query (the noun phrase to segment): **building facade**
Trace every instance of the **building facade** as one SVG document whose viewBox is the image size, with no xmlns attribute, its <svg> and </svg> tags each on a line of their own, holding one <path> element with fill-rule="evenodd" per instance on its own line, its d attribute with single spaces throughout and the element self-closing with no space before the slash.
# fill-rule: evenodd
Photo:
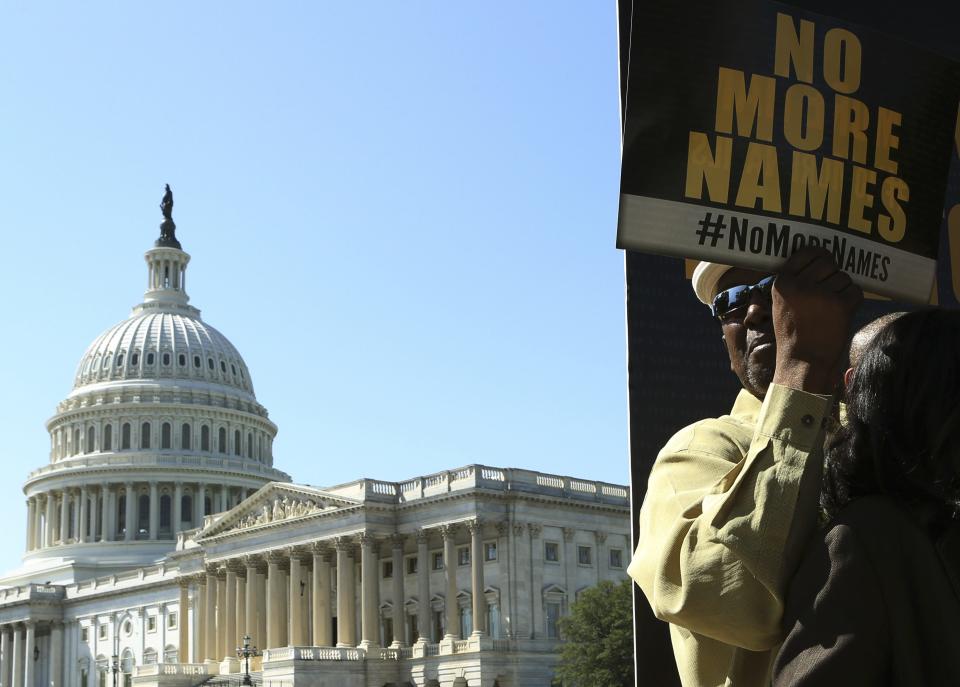
<svg viewBox="0 0 960 687">
<path fill-rule="evenodd" d="M 24 488 L 28 518 L 23 564 L 0 579 L 0 687 L 112 687 L 116 685 L 193 685 L 250 672 L 266 685 L 423 686 L 550 685 L 556 658 L 558 622 L 580 590 L 604 580 L 621 581 L 630 550 L 628 491 L 624 486 L 508 468 L 473 465 L 395 483 L 366 479 L 324 488 L 296 484 L 273 464 L 272 445 L 277 429 L 255 397 L 249 370 L 237 350 L 190 305 L 186 290 L 187 255 L 176 238 L 170 196 L 159 238 L 147 253 L 147 294 L 127 319 L 97 337 L 81 358 L 72 390 L 47 425 L 51 441 L 49 463 L 29 474 Z M 261 652 L 242 663 L 237 656 L 245 638 Z"/>
</svg>

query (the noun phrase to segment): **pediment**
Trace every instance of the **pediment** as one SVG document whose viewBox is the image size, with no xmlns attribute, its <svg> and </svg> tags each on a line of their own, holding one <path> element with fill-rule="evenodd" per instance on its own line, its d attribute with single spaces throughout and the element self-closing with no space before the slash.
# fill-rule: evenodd
<svg viewBox="0 0 960 687">
<path fill-rule="evenodd" d="M 316 517 L 331 512 L 360 505 L 358 501 L 340 496 L 336 496 L 313 487 L 274 482 L 266 485 L 229 511 L 198 535 L 198 539 L 207 539 L 215 536 L 276 526 L 302 519 Z"/>
</svg>

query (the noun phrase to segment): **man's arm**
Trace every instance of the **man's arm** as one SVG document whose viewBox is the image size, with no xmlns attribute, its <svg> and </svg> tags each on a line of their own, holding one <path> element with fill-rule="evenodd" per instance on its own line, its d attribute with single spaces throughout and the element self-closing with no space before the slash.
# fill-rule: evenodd
<svg viewBox="0 0 960 687">
<path fill-rule="evenodd" d="M 652 471 L 639 522 L 639 545 L 629 571 L 644 591 L 657 617 L 714 639 L 753 650 L 766 650 L 780 641 L 780 624 L 790 542 L 805 538 L 816 521 L 815 497 L 820 471 L 821 426 L 830 409 L 829 398 L 772 385 L 763 404 L 747 455 L 738 450 L 729 425 L 720 419 L 699 423 L 678 434 L 662 451 Z"/>
</svg>

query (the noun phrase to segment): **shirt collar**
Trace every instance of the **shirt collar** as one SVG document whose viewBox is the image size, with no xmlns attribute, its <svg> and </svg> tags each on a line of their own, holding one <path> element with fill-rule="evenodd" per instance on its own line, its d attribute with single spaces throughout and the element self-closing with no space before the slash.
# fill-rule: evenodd
<svg viewBox="0 0 960 687">
<path fill-rule="evenodd" d="M 730 413 L 731 416 L 745 421 L 751 422 L 755 421 L 762 407 L 762 401 L 746 390 L 741 388 Z"/>
</svg>

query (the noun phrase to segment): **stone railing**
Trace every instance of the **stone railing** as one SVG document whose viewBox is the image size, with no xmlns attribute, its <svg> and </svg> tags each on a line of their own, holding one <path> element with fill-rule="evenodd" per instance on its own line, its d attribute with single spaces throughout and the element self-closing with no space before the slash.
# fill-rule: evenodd
<svg viewBox="0 0 960 687">
<path fill-rule="evenodd" d="M 339 647 L 284 647 L 264 650 L 263 662 L 296 660 L 305 661 L 361 661 L 365 659 L 365 653 L 362 649 Z"/>
<path fill-rule="evenodd" d="M 158 664 L 142 665 L 135 667 L 134 675 L 138 677 L 141 676 L 205 676 L 210 674 L 207 664 L 195 664 L 162 663 Z"/>
<path fill-rule="evenodd" d="M 401 649 L 395 648 L 382 648 L 378 650 L 378 657 L 382 660 L 399 660 L 403 658 Z"/>
<path fill-rule="evenodd" d="M 289 481 L 289 475 L 255 459 L 241 459 L 219 455 L 199 455 L 159 454 L 136 450 L 131 450 L 113 453 L 93 454 L 81 457 L 73 457 L 43 466 L 30 472 L 27 477 L 27 482 L 46 474 L 80 468 L 91 468 L 125 466 L 152 467 L 189 467 L 216 470 L 223 470 L 262 475 L 274 481 Z"/>
<path fill-rule="evenodd" d="M 457 640 L 453 642 L 453 652 L 458 654 L 468 652 L 472 650 L 471 642 L 468 638 L 467 640 Z"/>
<path fill-rule="evenodd" d="M 376 481 L 365 479 L 330 488 L 331 493 L 351 498 L 399 503 L 413 501 L 455 491 L 477 488 L 499 491 L 512 491 L 544 494 L 625 506 L 629 504 L 629 490 L 625 486 L 548 474 L 519 469 L 490 467 L 482 465 L 471 465 L 456 469 L 419 477 L 397 483 Z"/>
<path fill-rule="evenodd" d="M 40 600 L 54 600 L 63 598 L 65 592 L 64 587 L 57 585 L 31 584 L 15 587 L 11 587 L 0 590 L 0 603 L 6 602 L 10 603 L 19 601 Z"/>
</svg>

